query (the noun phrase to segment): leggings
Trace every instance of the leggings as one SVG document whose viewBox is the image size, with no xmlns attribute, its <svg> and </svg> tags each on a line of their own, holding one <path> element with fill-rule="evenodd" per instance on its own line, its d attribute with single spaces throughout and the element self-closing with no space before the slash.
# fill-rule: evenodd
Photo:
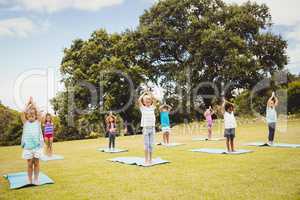
<svg viewBox="0 0 300 200">
<path fill-rule="evenodd" d="M 116 133 L 112 132 L 114 133 L 109 133 L 109 148 L 115 148 L 115 143 Z"/>
<path fill-rule="evenodd" d="M 275 133 L 276 125 L 276 123 L 268 123 L 269 133 L 268 140 L 271 142 L 273 142 Z"/>
<path fill-rule="evenodd" d="M 145 150 L 149 152 L 153 152 L 154 141 L 155 127 L 143 127 L 144 142 L 144 146 Z"/>
</svg>

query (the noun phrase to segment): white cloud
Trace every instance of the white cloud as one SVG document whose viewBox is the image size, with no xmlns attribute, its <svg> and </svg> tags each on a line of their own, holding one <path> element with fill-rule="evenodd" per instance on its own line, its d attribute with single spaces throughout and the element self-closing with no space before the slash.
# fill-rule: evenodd
<svg viewBox="0 0 300 200">
<path fill-rule="evenodd" d="M 75 9 L 82 10 L 95 11 L 100 9 L 104 7 L 117 5 L 122 4 L 124 0 L 14 0 L 10 1 L 4 0 L 0 0 L 0 5 L 22 8 L 26 10 L 38 12 L 44 12 L 51 13 L 60 11 L 68 9 Z"/>
<path fill-rule="evenodd" d="M 22 17 L 18 17 L 20 18 L 12 18 L 8 19 L 0 20 L 0 38 L 1 36 L 18 37 L 26 37 L 31 34 L 36 30 L 36 26 L 30 19 Z"/>
<path fill-rule="evenodd" d="M 256 2 L 260 4 L 265 3 L 270 9 L 271 14 L 274 22 L 278 25 L 293 25 L 300 22 L 300 14 L 299 10 L 300 6 L 300 1 L 298 0 L 288 0 L 284 1 L 280 0 L 257 0 L 253 1 L 251 2 Z M 225 2 L 230 3 L 244 3 L 248 1 L 246 0 L 225 0 Z"/>
</svg>

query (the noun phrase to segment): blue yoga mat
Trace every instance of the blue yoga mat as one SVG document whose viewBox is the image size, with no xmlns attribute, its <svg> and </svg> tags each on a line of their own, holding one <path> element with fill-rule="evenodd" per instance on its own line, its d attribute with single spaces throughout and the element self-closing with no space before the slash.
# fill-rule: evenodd
<svg viewBox="0 0 300 200">
<path fill-rule="evenodd" d="M 160 145 L 166 147 L 173 147 L 185 145 L 182 143 L 171 143 L 167 144 L 160 142 L 162 143 L 157 143 L 157 145 Z"/>
<path fill-rule="evenodd" d="M 234 152 L 227 152 L 227 150 L 223 149 L 206 148 L 205 148 L 202 148 L 198 149 L 193 149 L 189 151 L 196 152 L 206 153 L 213 154 L 234 154 L 232 155 L 237 154 L 243 154 L 253 152 L 250 150 L 245 150 L 241 149 L 237 150 Z"/>
<path fill-rule="evenodd" d="M 37 185 L 29 184 L 28 183 L 28 179 L 27 172 L 21 172 L 17 173 L 11 173 L 3 176 L 9 181 L 10 185 L 10 189 L 16 189 L 29 186 L 35 186 Z M 40 171 L 39 178 L 39 185 L 49 184 L 53 184 L 54 182 L 53 180 L 48 177 L 48 176 L 41 172 Z"/>
<path fill-rule="evenodd" d="M 61 160 L 65 159 L 64 158 L 63 156 L 54 154 L 51 156 L 43 155 L 40 159 L 40 160 L 45 161 Z"/>
<path fill-rule="evenodd" d="M 275 147 L 290 148 L 300 148 L 300 144 L 295 144 L 279 143 L 275 143 L 271 145 L 267 143 L 263 142 L 255 142 L 251 143 L 247 143 L 243 145 L 250 146 L 265 147 Z"/>
<path fill-rule="evenodd" d="M 97 151 L 108 153 L 117 153 L 126 152 L 129 150 L 124 149 L 120 149 L 114 148 L 116 149 L 102 148 L 98 148 Z"/>
<path fill-rule="evenodd" d="M 191 139 L 194 141 L 221 141 L 226 139 L 223 137 L 213 138 L 209 139 L 206 137 L 198 137 Z"/>
<path fill-rule="evenodd" d="M 150 167 L 156 165 L 169 163 L 169 161 L 161 159 L 162 158 L 157 158 L 152 160 L 152 164 L 150 165 L 146 165 L 144 161 L 144 158 L 140 157 L 119 157 L 117 158 L 109 159 L 109 161 L 123 163 L 123 164 L 134 165 L 145 167 Z"/>
</svg>

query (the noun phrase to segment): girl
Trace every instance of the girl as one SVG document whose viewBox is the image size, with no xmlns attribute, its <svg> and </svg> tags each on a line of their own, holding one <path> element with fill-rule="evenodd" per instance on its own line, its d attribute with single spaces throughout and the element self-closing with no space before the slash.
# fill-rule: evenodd
<svg viewBox="0 0 300 200">
<path fill-rule="evenodd" d="M 53 142 L 54 130 L 54 126 L 52 121 L 52 117 L 51 114 L 47 113 L 45 117 L 44 124 L 44 139 L 46 143 L 46 155 L 48 156 L 52 156 L 53 152 L 52 146 Z"/>
<path fill-rule="evenodd" d="M 268 140 L 270 145 L 272 145 L 274 140 L 275 131 L 276 127 L 277 117 L 276 107 L 277 107 L 279 102 L 277 97 L 276 97 L 274 92 L 272 92 L 272 96 L 268 99 L 266 111 L 266 119 L 268 124 L 269 132 Z"/>
<path fill-rule="evenodd" d="M 114 150 L 115 146 L 116 130 L 116 116 L 113 115 L 111 111 L 106 119 L 106 126 L 109 138 L 109 149 L 112 150 L 110 149 Z"/>
<path fill-rule="evenodd" d="M 162 128 L 163 136 L 163 143 L 165 144 L 169 144 L 170 125 L 169 115 L 170 109 L 171 111 L 171 106 L 170 106 L 166 104 L 165 104 L 160 107 L 160 119 Z"/>
<path fill-rule="evenodd" d="M 39 175 L 39 158 L 41 157 L 43 144 L 44 144 L 41 128 L 41 114 L 38 110 L 31 96 L 26 106 L 25 110 L 21 114 L 21 119 L 23 123 L 23 131 L 22 136 L 21 145 L 23 149 L 22 157 L 27 160 L 27 166 L 28 178 L 29 184 L 33 184 L 38 185 Z M 32 180 L 33 173 L 34 171 L 34 181 Z"/>
<path fill-rule="evenodd" d="M 152 155 L 154 142 L 155 126 L 155 110 L 156 100 L 151 92 L 147 92 L 145 93 L 144 93 L 140 96 L 138 101 L 140 109 L 142 115 L 141 120 L 141 127 L 143 127 L 144 142 L 145 154 L 145 164 L 147 165 L 151 165 L 152 163 Z"/>
<path fill-rule="evenodd" d="M 226 141 L 227 151 L 229 152 L 233 152 L 235 151 L 234 146 L 235 130 L 237 126 L 236 120 L 233 112 L 234 110 L 234 104 L 233 104 L 229 102 L 224 99 L 222 107 L 222 112 L 224 116 L 224 126 L 225 130 L 224 133 L 224 137 L 226 137 Z"/>
<path fill-rule="evenodd" d="M 206 118 L 208 130 L 208 140 L 210 140 L 212 136 L 212 129 L 213 121 L 212 116 L 214 113 L 214 112 L 211 106 L 209 106 L 209 109 L 208 107 L 204 114 L 205 119 Z"/>
</svg>

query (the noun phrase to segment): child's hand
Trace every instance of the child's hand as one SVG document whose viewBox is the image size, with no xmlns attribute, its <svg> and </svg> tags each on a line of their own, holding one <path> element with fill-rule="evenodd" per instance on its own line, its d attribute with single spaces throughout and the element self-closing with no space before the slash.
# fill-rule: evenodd
<svg viewBox="0 0 300 200">
<path fill-rule="evenodd" d="M 272 97 L 275 97 L 275 92 L 273 91 L 272 93 Z"/>
</svg>

